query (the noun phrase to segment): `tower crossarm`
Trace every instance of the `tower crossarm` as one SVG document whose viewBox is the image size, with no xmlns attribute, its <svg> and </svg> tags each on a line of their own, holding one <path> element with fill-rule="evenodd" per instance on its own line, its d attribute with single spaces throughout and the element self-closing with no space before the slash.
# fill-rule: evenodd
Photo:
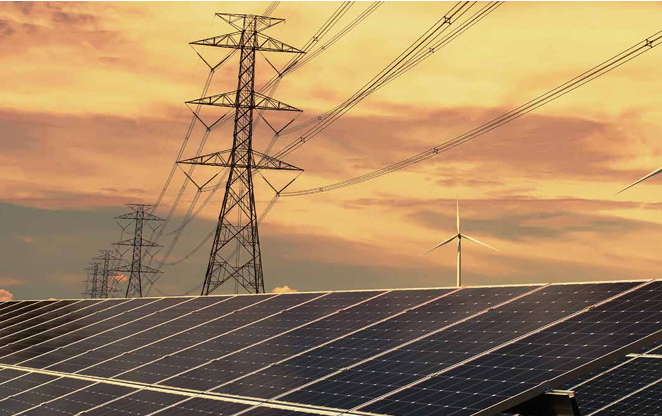
<svg viewBox="0 0 662 416">
<path fill-rule="evenodd" d="M 124 246 L 134 246 L 136 243 L 135 239 L 127 239 L 117 242 L 113 243 L 113 245 Z M 140 242 L 140 246 L 145 247 L 163 247 L 163 246 L 159 244 L 145 239 L 141 239 Z"/>
<path fill-rule="evenodd" d="M 231 159 L 231 150 L 226 150 L 221 152 L 217 152 L 179 161 L 176 163 L 191 165 L 200 165 L 220 167 L 231 167 L 244 169 L 248 168 L 248 164 L 236 161 L 233 163 Z M 303 169 L 257 151 L 252 150 L 251 169 L 281 170 L 296 171 L 303 171 Z"/>
<path fill-rule="evenodd" d="M 134 268 L 133 270 L 131 265 L 123 265 L 118 267 L 113 270 L 115 272 L 123 272 L 127 273 L 136 272 Z M 145 265 L 142 265 L 140 269 L 140 273 L 162 273 L 162 271 L 155 269 Z"/>
<path fill-rule="evenodd" d="M 134 220 L 139 219 L 143 221 L 165 221 L 165 220 L 147 212 L 141 212 L 139 213 L 134 211 L 134 212 L 129 213 L 114 217 L 117 219 L 132 219 Z"/>
<path fill-rule="evenodd" d="M 253 101 L 242 99 L 237 103 L 237 91 L 233 91 L 220 94 L 204 97 L 198 99 L 187 101 L 186 104 L 201 105 L 207 105 L 220 107 L 237 108 L 245 108 L 263 110 L 293 111 L 300 112 L 303 110 L 301 110 L 272 98 L 254 91 Z"/>
<path fill-rule="evenodd" d="M 216 36 L 195 41 L 188 43 L 191 45 L 238 49 L 242 49 L 242 31 L 238 31 L 227 34 Z M 299 53 L 303 54 L 304 52 L 294 47 L 283 42 L 258 32 L 254 35 L 256 40 L 253 50 L 263 52 L 276 52 Z"/>
<path fill-rule="evenodd" d="M 259 31 L 265 30 L 269 28 L 285 21 L 285 19 L 266 16 L 244 14 L 226 13 L 216 13 L 215 15 L 240 31 L 244 26 L 244 20 L 247 18 L 256 21 L 256 30 Z"/>
</svg>

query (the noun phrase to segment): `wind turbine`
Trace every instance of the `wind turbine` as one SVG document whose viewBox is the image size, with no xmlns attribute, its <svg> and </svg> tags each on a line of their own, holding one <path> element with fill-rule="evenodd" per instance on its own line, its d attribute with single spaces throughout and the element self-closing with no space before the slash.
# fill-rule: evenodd
<svg viewBox="0 0 662 416">
<path fill-rule="evenodd" d="M 624 191 L 648 179 L 658 174 L 662 173 L 662 167 L 645 176 L 633 183 L 619 191 L 617 194 L 619 194 Z"/>
<path fill-rule="evenodd" d="M 469 240 L 479 244 L 496 251 L 500 251 L 499 250 L 465 234 L 461 233 L 460 221 L 459 208 L 459 199 L 457 202 L 457 214 L 456 218 L 457 222 L 457 234 L 451 237 L 428 250 L 424 253 L 424 255 L 434 250 L 451 242 L 457 238 L 458 242 L 457 251 L 457 287 L 461 287 L 461 244 L 463 237 Z"/>
</svg>

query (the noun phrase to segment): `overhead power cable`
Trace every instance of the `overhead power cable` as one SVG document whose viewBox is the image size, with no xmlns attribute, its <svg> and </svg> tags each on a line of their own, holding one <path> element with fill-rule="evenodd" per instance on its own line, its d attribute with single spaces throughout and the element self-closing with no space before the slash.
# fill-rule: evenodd
<svg viewBox="0 0 662 416">
<path fill-rule="evenodd" d="M 401 75 L 431 54 L 435 52 L 455 39 L 461 34 L 499 6 L 502 2 L 490 2 L 470 17 L 462 22 L 458 28 L 453 30 L 446 36 L 442 36 L 447 27 L 460 18 L 476 3 L 474 2 L 458 2 L 452 6 L 449 11 L 411 45 L 351 97 L 338 107 L 339 111 L 334 116 L 333 120 L 326 123 L 325 128 L 374 90 L 385 85 L 396 77 Z M 192 216 L 185 216 L 181 225 L 173 233 L 178 234 L 197 216 L 212 198 L 216 190 L 223 187 L 224 180 L 222 179 L 209 191 L 209 195 Z M 376 4 L 371 8 L 366 9 L 360 16 L 338 33 L 345 34 L 376 9 L 380 4 Z M 172 250 L 169 246 L 164 257 L 166 261 Z M 337 41 L 337 37 L 335 36 L 328 42 Z M 333 16 L 337 15 L 342 11 L 336 11 Z M 197 194 L 193 202 L 197 204 Z M 173 240 L 175 244 L 178 237 Z M 284 154 L 289 154 L 293 149 Z M 310 41 L 305 45 L 311 45 Z M 302 144 L 297 144 L 297 148 Z"/>
<path fill-rule="evenodd" d="M 272 14 L 270 13 L 273 13 L 280 3 L 280 1 L 273 1 L 262 14 L 264 16 L 268 16 Z"/>
<path fill-rule="evenodd" d="M 306 132 L 276 153 L 274 157 L 281 158 L 285 157 L 321 133 L 368 96 L 399 77 L 456 39 L 463 33 L 499 7 L 504 2 L 490 2 L 468 17 L 464 18 L 466 13 L 474 6 L 475 2 L 458 3 L 441 19 L 437 22 L 413 44 L 352 96 L 340 105 L 316 118 L 285 130 L 284 134 L 306 128 Z M 448 31 L 452 24 L 452 29 Z"/>
<path fill-rule="evenodd" d="M 418 154 L 378 170 L 343 181 L 320 187 L 296 191 L 284 192 L 280 196 L 296 196 L 307 195 L 329 191 L 355 185 L 401 170 L 465 143 L 478 137 L 537 109 L 602 76 L 658 46 L 662 43 L 662 30 L 661 30 L 611 58 L 595 66 L 576 77 L 508 112 L 461 135 Z"/>
<path fill-rule="evenodd" d="M 489 3 L 446 36 L 440 39 L 439 36 L 452 21 L 452 17 L 462 17 L 456 13 L 464 13 L 476 2 L 457 2 L 446 15 L 437 22 L 385 68 L 373 77 L 371 81 L 378 79 L 383 75 L 383 82 L 375 84 L 372 90 L 366 88 L 370 86 L 370 82 L 342 104 L 329 112 L 329 116 L 334 116 L 333 120 L 325 123 L 323 129 L 327 127 L 348 111 L 362 99 L 368 95 L 405 72 L 427 57 L 449 43 L 500 5 L 503 2 L 493 2 Z M 339 39 L 338 35 L 343 36 L 362 21 L 371 13 L 384 2 L 375 2 L 343 29 L 326 44 L 320 47 L 320 51 L 329 50 L 324 46 L 335 43 Z M 223 187 L 223 182 L 219 181 L 216 186 L 212 187 L 208 197 L 201 205 L 191 219 L 184 220 L 182 225 L 174 232 L 178 232 L 197 216 L 212 198 L 215 192 Z M 283 157 L 295 150 L 308 140 L 308 135 L 304 140 L 298 139 L 279 152 L 277 157 Z M 406 54 L 411 58 L 404 61 L 401 66 L 394 66 L 390 73 L 384 74 L 386 70 Z M 315 127 L 310 130 L 315 135 L 322 131 Z M 307 62 L 295 65 L 294 70 L 299 68 Z M 425 52 L 422 56 L 421 51 Z M 338 114 L 334 115 L 335 110 Z"/>
<path fill-rule="evenodd" d="M 344 2 L 334 12 L 328 20 L 313 34 L 308 42 L 304 46 L 303 51 L 309 50 L 323 38 L 349 9 L 354 2 Z M 385 2 L 373 2 L 369 7 L 336 34 L 323 47 L 322 51 L 328 50 L 331 46 L 348 33 Z M 224 180 L 219 180 L 216 185 L 209 189 L 199 191 L 201 192 L 209 192 L 209 195 L 201 205 L 190 218 L 185 218 L 181 224 L 175 229 L 164 234 L 168 235 L 172 235 L 181 231 L 191 220 L 195 219 L 202 210 L 211 200 L 217 190 L 223 188 Z M 282 79 L 284 75 L 302 67 L 305 64 L 299 64 L 296 57 L 286 65 L 284 70 L 265 85 L 260 91 L 263 93 L 268 88 L 272 89 L 268 95 L 271 96 Z M 162 230 L 165 230 L 181 199 L 188 184 L 188 179 L 183 185 L 173 204 L 170 212 L 166 217 L 166 223 Z M 221 126 L 227 121 L 231 119 L 231 112 L 228 112 L 212 126 L 211 131 Z M 268 155 L 268 152 L 273 146 L 278 137 L 274 137 L 264 153 Z M 190 168 L 188 174 L 191 175 L 193 171 Z M 176 169 L 173 167 L 172 176 Z M 311 62 L 309 58 L 305 63 Z M 195 169 L 195 164 L 190 166 Z M 320 55 L 316 52 L 315 57 Z M 160 235 L 155 237 L 157 240 Z"/>
</svg>

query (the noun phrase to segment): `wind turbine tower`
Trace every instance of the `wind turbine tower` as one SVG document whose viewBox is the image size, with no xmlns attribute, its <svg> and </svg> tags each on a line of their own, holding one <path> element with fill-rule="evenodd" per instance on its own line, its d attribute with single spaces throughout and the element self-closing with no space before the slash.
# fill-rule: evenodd
<svg viewBox="0 0 662 416">
<path fill-rule="evenodd" d="M 461 287 L 462 283 L 461 276 L 462 278 L 461 269 L 461 253 L 462 239 L 465 238 L 471 241 L 479 244 L 496 251 L 500 251 L 499 250 L 465 234 L 461 234 L 461 227 L 459 211 L 459 199 L 457 203 L 456 220 L 457 234 L 456 234 L 426 251 L 424 255 L 457 239 L 458 240 L 457 251 L 457 264 L 456 268 L 457 282 L 457 287 Z"/>
</svg>

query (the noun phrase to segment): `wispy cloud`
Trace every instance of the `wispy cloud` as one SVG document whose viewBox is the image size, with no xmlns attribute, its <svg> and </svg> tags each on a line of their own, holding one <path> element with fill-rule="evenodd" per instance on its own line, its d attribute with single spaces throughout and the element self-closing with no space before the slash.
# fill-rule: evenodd
<svg viewBox="0 0 662 416">
<path fill-rule="evenodd" d="M 26 244 L 31 244 L 35 241 L 34 240 L 33 238 L 29 236 L 20 235 L 15 237 L 22 242 Z"/>
<path fill-rule="evenodd" d="M 8 276 L 4 276 L 0 275 L 0 286 L 7 287 L 19 286 L 25 284 L 25 281 L 14 277 Z"/>
</svg>

